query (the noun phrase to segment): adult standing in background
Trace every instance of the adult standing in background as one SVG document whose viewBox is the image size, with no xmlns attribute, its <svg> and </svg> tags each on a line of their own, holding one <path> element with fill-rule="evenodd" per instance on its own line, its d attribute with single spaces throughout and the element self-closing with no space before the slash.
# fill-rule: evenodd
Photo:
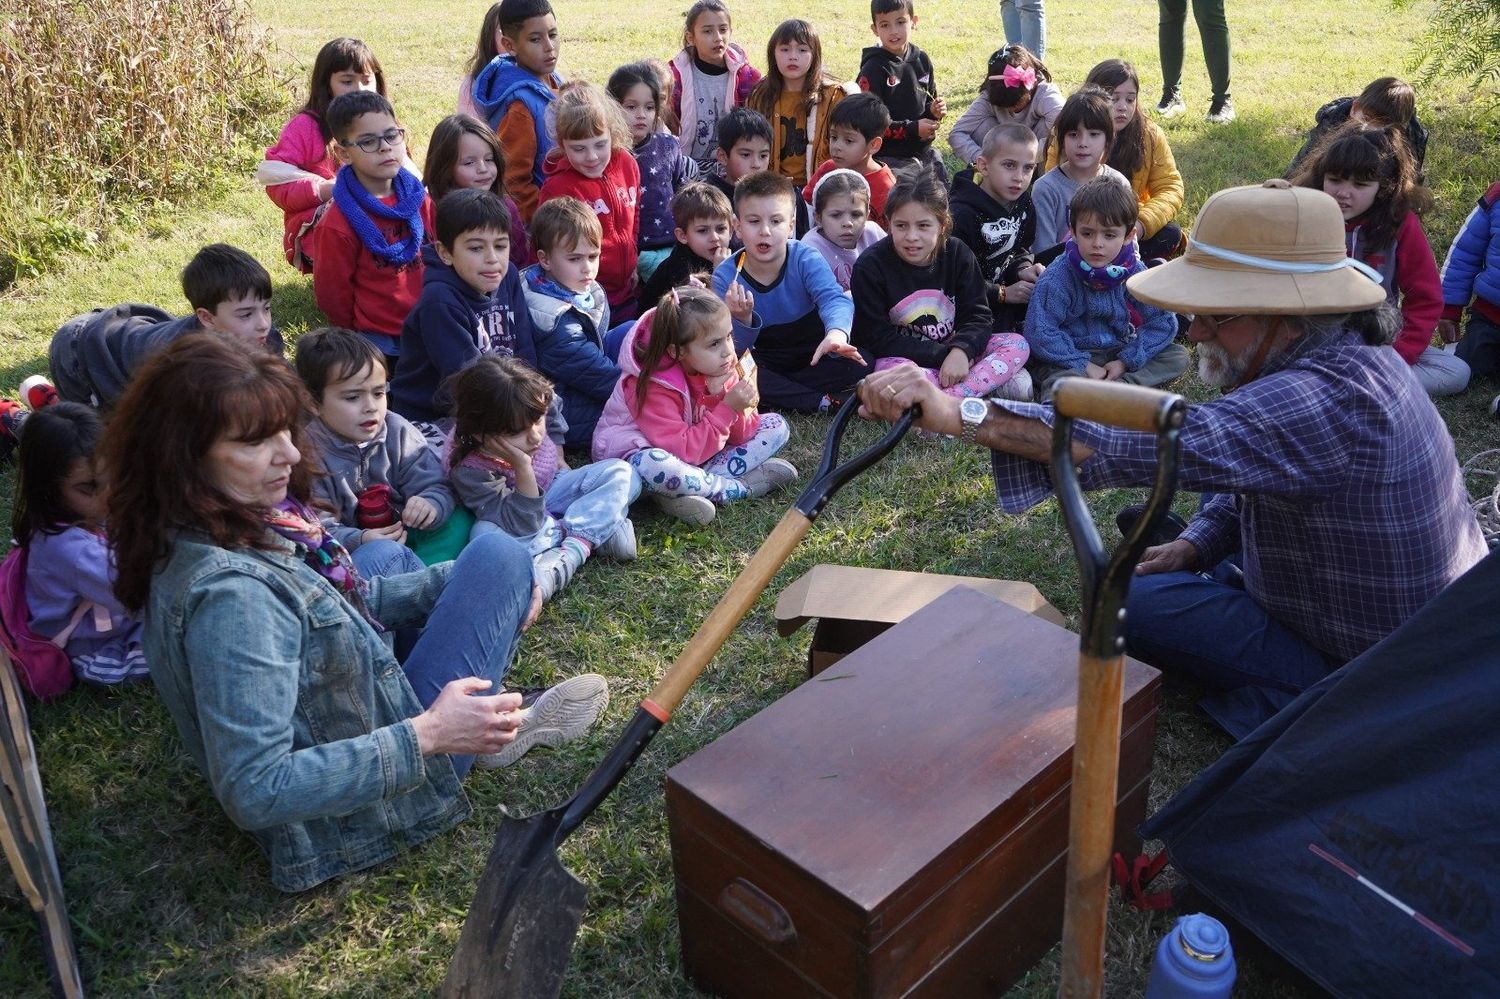
<svg viewBox="0 0 1500 999">
<path fill-rule="evenodd" d="M 1044 0 L 1000 0 L 1000 10 L 1003 28 L 1007 44 L 1021 43 L 1039 59 L 1044 58 L 1046 39 Z"/>
<path fill-rule="evenodd" d="M 1228 25 L 1224 10 L 1224 0 L 1191 0 L 1193 16 L 1200 34 L 1206 67 L 1212 87 L 1211 104 L 1205 120 L 1211 123 L 1226 123 L 1235 119 L 1230 93 L 1230 47 Z M 1187 111 L 1180 92 L 1184 52 L 1185 28 L 1189 0 L 1158 0 L 1159 16 L 1158 44 L 1163 78 L 1163 93 L 1155 112 L 1164 117 L 1174 117 Z"/>
</svg>

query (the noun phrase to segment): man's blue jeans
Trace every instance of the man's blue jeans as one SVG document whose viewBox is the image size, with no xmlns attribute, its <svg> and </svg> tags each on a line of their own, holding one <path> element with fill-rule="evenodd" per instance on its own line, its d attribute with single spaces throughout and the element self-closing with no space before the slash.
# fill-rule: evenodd
<svg viewBox="0 0 1500 999">
<path fill-rule="evenodd" d="M 493 682 L 486 694 L 498 693 L 514 656 L 523 621 L 530 605 L 532 586 L 532 560 L 524 545 L 507 535 L 497 532 L 472 540 L 458 557 L 450 577 L 436 603 L 419 638 L 403 666 L 409 682 L 424 709 L 431 706 L 445 685 L 458 678 L 477 676 Z M 473 756 L 450 757 L 461 780 L 473 763 Z"/>
<path fill-rule="evenodd" d="M 1238 740 L 1340 665 L 1270 616 L 1239 584 L 1232 560 L 1225 560 L 1209 573 L 1173 572 L 1133 577 L 1129 595 L 1125 628 L 1128 653 L 1164 671 L 1190 676 L 1216 690 L 1199 704 L 1212 720 Z"/>
</svg>

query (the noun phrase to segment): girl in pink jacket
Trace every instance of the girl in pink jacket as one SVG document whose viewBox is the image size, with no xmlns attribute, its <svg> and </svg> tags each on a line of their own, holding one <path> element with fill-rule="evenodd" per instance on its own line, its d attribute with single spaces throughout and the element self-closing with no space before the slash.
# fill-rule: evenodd
<svg viewBox="0 0 1500 999">
<path fill-rule="evenodd" d="M 798 471 L 788 462 L 774 456 L 788 441 L 791 429 L 780 415 L 757 413 L 758 393 L 748 355 L 736 359 L 732 323 L 753 321 L 748 292 L 735 293 L 736 315 L 716 295 L 701 288 L 676 288 L 637 322 L 621 344 L 619 363 L 623 373 L 596 426 L 592 449 L 593 459 L 623 458 L 635 468 L 645 489 L 665 512 L 694 525 L 712 522 L 718 505 L 764 494 L 794 482 Z"/>
<path fill-rule="evenodd" d="M 323 114 L 334 98 L 356 90 L 374 90 L 386 97 L 385 79 L 378 59 L 363 42 L 346 36 L 327 42 L 318 53 L 311 72 L 307 103 L 284 127 L 275 145 L 266 150 L 265 157 L 257 170 L 256 179 L 265 188 L 270 199 L 284 211 L 284 251 L 288 261 L 304 273 L 311 273 L 312 262 L 304 252 L 304 236 L 332 196 L 334 177 L 340 165 L 329 150 L 332 137 L 324 125 Z"/>
</svg>

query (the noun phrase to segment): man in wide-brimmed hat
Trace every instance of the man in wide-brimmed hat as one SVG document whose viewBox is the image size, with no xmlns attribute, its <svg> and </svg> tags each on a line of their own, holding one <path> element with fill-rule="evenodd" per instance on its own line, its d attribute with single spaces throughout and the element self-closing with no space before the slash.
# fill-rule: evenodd
<svg viewBox="0 0 1500 999">
<path fill-rule="evenodd" d="M 1389 346 L 1400 322 L 1373 272 L 1345 255 L 1342 214 L 1328 194 L 1275 181 L 1218 192 L 1204 204 L 1183 257 L 1130 278 L 1127 289 L 1139 300 L 1194 317 L 1187 335 L 1197 345 L 1199 378 L 1225 395 L 1190 407 L 1181 438 L 1180 486 L 1211 495 L 1177 538 L 1147 549 L 1130 593 L 1126 631 L 1131 653 L 1164 669 L 1188 673 L 1221 691 L 1202 705 L 1230 733 L 1240 737 L 1308 686 L 1379 640 L 1484 555 L 1485 546 L 1467 498 L 1446 426 L 1400 356 Z M 922 426 L 991 447 L 999 504 L 1010 513 L 1025 510 L 1049 495 L 1050 407 L 1021 402 L 963 407 L 908 365 L 867 376 L 859 390 L 865 412 L 887 421 L 920 402 Z M 1154 435 L 1080 422 L 1074 428 L 1074 456 L 1085 488 L 1149 485 L 1156 465 Z"/>
</svg>

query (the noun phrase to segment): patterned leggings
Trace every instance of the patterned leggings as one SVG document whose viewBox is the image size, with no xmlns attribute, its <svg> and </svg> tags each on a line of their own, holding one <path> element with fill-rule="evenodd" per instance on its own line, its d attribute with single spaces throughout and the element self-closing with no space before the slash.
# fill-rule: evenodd
<svg viewBox="0 0 1500 999">
<path fill-rule="evenodd" d="M 991 336 L 981 357 L 974 361 L 967 376 L 960 382 L 944 389 L 945 393 L 959 398 L 987 396 L 1006 383 L 1023 368 L 1029 356 L 1029 347 L 1024 337 L 1016 333 L 1000 333 Z M 906 358 L 886 357 L 876 361 L 874 367 L 877 371 L 886 370 L 899 365 L 916 363 Z M 924 372 L 930 381 L 940 385 L 938 370 L 923 368 Z"/>
<path fill-rule="evenodd" d="M 709 459 L 700 469 L 660 448 L 647 448 L 636 452 L 627 459 L 641 477 L 645 491 L 672 496 L 702 496 L 719 505 L 746 498 L 750 493 L 740 477 L 776 454 L 788 441 L 791 429 L 779 414 L 762 414 L 756 434 L 743 444 L 727 447 Z"/>
</svg>

